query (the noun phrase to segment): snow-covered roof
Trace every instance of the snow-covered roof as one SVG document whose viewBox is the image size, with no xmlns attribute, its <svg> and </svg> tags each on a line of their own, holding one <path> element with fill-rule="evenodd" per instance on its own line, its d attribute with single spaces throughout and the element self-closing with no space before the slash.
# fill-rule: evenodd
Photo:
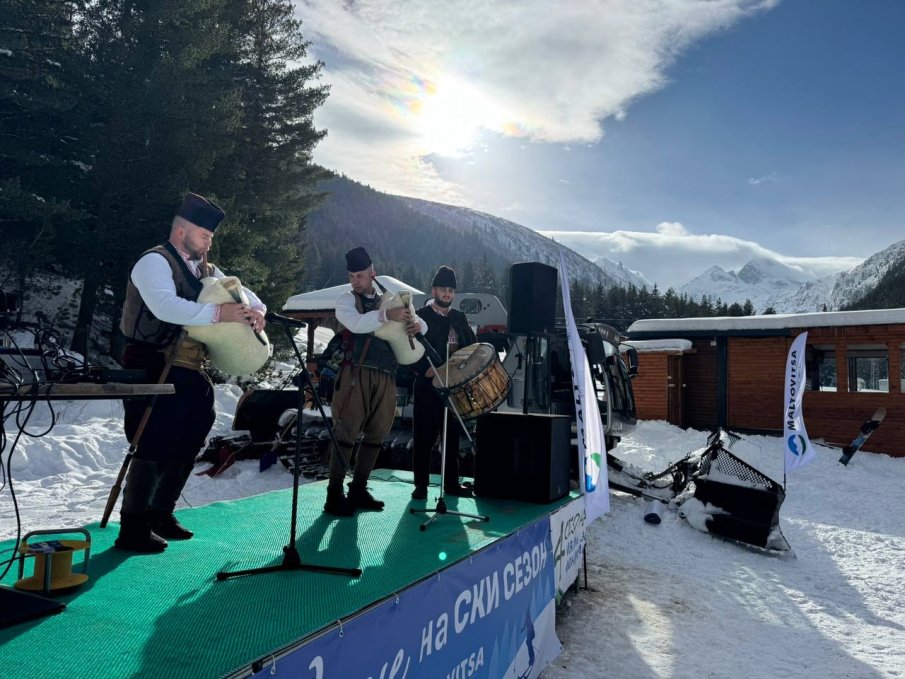
<svg viewBox="0 0 905 679">
<path fill-rule="evenodd" d="M 634 322 L 627 331 L 630 336 L 652 333 L 661 333 L 710 332 L 789 330 L 796 328 L 806 328 L 893 324 L 905 324 L 905 308 L 875 310 L 762 315 L 735 317 L 718 317 L 659 319 L 645 319 Z"/>
<path fill-rule="evenodd" d="M 289 297 L 281 309 L 284 311 L 334 311 L 336 299 L 344 292 L 351 290 L 351 284 L 344 284 L 310 292 L 297 294 Z M 414 294 L 422 294 L 422 291 L 390 276 L 378 275 L 377 279 L 388 291 L 396 293 L 403 291 L 408 291 Z"/>
<path fill-rule="evenodd" d="M 620 345 L 628 345 L 636 349 L 637 353 L 664 352 L 669 352 L 680 353 L 692 350 L 692 341 L 685 339 L 659 339 L 657 340 L 630 340 L 621 342 Z"/>
</svg>

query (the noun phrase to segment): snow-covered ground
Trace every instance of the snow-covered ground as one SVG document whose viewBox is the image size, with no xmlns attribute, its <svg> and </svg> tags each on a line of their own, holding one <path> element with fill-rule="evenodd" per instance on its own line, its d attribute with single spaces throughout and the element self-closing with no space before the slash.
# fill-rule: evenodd
<svg viewBox="0 0 905 679">
<path fill-rule="evenodd" d="M 557 631 L 566 650 L 542 675 L 547 679 L 582 677 L 827 677 L 836 678 L 905 677 L 905 497 L 900 486 L 905 475 L 905 460 L 860 452 L 847 468 L 837 464 L 838 451 L 820 447 L 818 461 L 790 475 L 780 523 L 796 557 L 767 557 L 695 530 L 673 512 L 666 511 L 659 527 L 643 523 L 645 501 L 614 492 L 611 512 L 588 528 L 588 586 L 558 611 Z M 13 418 L 6 420 L 7 448 L 2 457 L 6 463 L 12 446 L 11 475 L 0 494 L 0 539 L 15 538 L 17 526 L 10 490 L 16 490 L 23 530 L 93 523 L 99 519 L 127 447 L 121 431 L 119 402 L 72 402 L 57 408 L 55 426 L 43 436 L 17 436 Z M 661 422 L 643 422 L 615 451 L 620 458 L 655 472 L 705 443 L 706 433 L 683 430 Z M 239 462 L 215 478 L 193 476 L 183 496 L 192 506 L 291 486 L 291 475 L 279 464 L 260 474 L 256 461 Z M 782 480 L 782 451 L 778 438 L 746 437 L 731 450 L 775 479 Z M 240 389 L 227 386 L 217 389 L 218 417 L 213 434 L 228 434 Z M 41 435 L 52 421 L 44 404 L 31 415 L 26 430 Z"/>
</svg>

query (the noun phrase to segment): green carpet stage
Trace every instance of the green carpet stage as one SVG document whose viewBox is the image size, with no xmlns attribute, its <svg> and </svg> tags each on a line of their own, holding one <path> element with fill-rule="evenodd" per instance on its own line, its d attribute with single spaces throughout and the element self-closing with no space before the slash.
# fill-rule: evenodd
<svg viewBox="0 0 905 679">
<path fill-rule="evenodd" d="M 59 599 L 68 606 L 61 613 L 0 629 L 0 676 L 85 678 L 164 677 L 270 676 L 275 662 L 278 676 L 344 677 L 335 668 L 363 653 L 356 676 L 402 677 L 403 659 L 409 676 L 496 676 L 519 656 L 542 668 L 558 653 L 558 643 L 540 662 L 531 643 L 542 611 L 551 630 L 550 604 L 553 555 L 549 535 L 549 514 L 574 502 L 576 495 L 545 505 L 504 500 L 448 498 L 449 510 L 489 515 L 489 522 L 448 515 L 439 517 L 424 532 L 418 528 L 430 515 L 409 513 L 409 507 L 436 507 L 437 492 L 432 487 L 428 502 L 410 500 L 410 473 L 377 470 L 371 484 L 374 495 L 388 502 L 384 512 L 364 512 L 341 520 L 322 514 L 325 483 L 309 483 L 299 487 L 298 550 L 304 563 L 363 569 L 360 577 L 301 571 L 268 573 L 215 581 L 216 572 L 279 564 L 289 536 L 291 489 L 179 511 L 177 516 L 197 533 L 191 541 L 175 542 L 161 555 L 130 555 L 111 548 L 119 525 L 87 527 L 93 539 L 88 583 Z M 512 620 L 500 621 L 500 640 L 485 648 L 480 624 L 493 619 L 492 612 L 519 601 L 523 588 L 526 596 Z M 306 638 L 330 647 L 306 659 L 306 673 L 297 673 L 281 661 Z M 429 664 L 449 648 L 451 638 L 475 648 L 455 649 L 458 655 Z M 388 655 L 382 669 L 365 659 L 366 651 Z M 336 646 L 359 625 L 356 646 Z M 535 541 L 503 550 L 509 538 Z M 412 630 L 403 641 L 394 637 L 409 623 Z M 14 566 L 2 584 L 11 585 L 18 569 Z M 433 591 L 432 579 L 453 589 Z M 381 614 L 365 625 L 370 610 Z M 0 546 L 6 552 L 14 546 L 9 540 Z"/>
</svg>

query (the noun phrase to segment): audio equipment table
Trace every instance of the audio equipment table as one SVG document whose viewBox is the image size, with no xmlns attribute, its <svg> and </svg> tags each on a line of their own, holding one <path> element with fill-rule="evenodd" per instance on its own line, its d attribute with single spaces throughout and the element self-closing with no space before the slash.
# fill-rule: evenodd
<svg viewBox="0 0 905 679">
<path fill-rule="evenodd" d="M 39 383 L 35 385 L 28 385 L 8 390 L 0 384 L 0 404 L 4 401 L 53 400 L 87 400 L 131 398 L 158 395 L 166 395 L 176 393 L 172 384 L 70 383 Z"/>
<path fill-rule="evenodd" d="M 41 382 L 9 389 L 0 384 L 0 414 L 6 406 L 6 402 L 119 399 L 174 394 L 176 390 L 172 384 L 76 383 L 62 383 Z M 4 586 L 0 586 L 0 627 L 18 623 L 59 612 L 65 608 L 65 604 L 36 594 L 17 590 Z"/>
</svg>

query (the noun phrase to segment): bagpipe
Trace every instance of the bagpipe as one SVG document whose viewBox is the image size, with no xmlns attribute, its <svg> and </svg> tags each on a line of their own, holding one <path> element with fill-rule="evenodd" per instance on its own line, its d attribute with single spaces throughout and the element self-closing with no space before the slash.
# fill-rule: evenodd
<svg viewBox="0 0 905 679">
<path fill-rule="evenodd" d="M 390 346 L 397 361 L 401 365 L 412 365 L 423 357 L 425 350 L 421 343 L 408 336 L 405 322 L 388 320 L 373 334 L 378 338 L 387 342 Z M 395 308 L 408 308 L 414 316 L 414 309 L 412 301 L 412 293 L 407 291 L 401 291 L 397 293 L 388 292 L 375 277 L 374 282 L 381 291 L 382 295 L 379 308 L 384 311 Z"/>
<path fill-rule="evenodd" d="M 249 324 L 236 322 L 228 322 L 199 326 L 185 326 L 188 336 L 206 346 L 208 356 L 215 367 L 222 372 L 234 376 L 248 375 L 260 369 L 272 355 L 272 347 L 264 331 L 255 331 Z M 207 277 L 201 280 L 203 287 L 197 299 L 198 303 L 241 303 L 248 304 L 249 300 L 238 278 L 233 275 L 221 278 Z"/>
</svg>

